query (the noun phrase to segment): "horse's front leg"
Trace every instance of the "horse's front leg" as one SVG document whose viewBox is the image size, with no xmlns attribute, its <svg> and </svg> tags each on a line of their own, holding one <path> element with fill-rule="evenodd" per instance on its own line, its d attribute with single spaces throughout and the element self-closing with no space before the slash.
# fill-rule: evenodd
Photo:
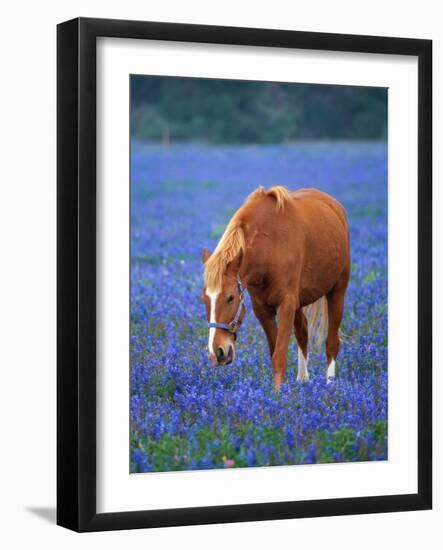
<svg viewBox="0 0 443 550">
<path fill-rule="evenodd" d="M 271 309 L 254 299 L 251 300 L 254 312 L 262 327 L 264 331 L 267 338 L 269 349 L 270 355 L 272 359 L 275 348 L 277 337 L 278 330 L 275 317 L 275 310 Z"/>
<path fill-rule="evenodd" d="M 285 298 L 278 308 L 278 330 L 276 343 L 274 352 L 272 356 L 272 363 L 274 374 L 274 381 L 275 389 L 278 391 L 284 379 L 287 363 L 288 348 L 291 335 L 293 330 L 296 307 L 295 300 L 291 298 Z"/>
</svg>

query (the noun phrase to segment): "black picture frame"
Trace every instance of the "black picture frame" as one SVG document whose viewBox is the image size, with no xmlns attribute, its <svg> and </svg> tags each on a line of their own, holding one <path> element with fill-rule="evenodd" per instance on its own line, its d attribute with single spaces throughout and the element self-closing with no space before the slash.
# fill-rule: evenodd
<svg viewBox="0 0 443 550">
<path fill-rule="evenodd" d="M 57 456 L 57 524 L 76 531 L 92 531 L 327 516 L 431 509 L 432 503 L 432 173 L 432 44 L 431 40 L 366 36 L 167 23 L 79 18 L 59 24 L 57 34 L 57 232 Z M 288 48 L 416 56 L 418 60 L 418 448 L 417 494 L 219 506 L 112 513 L 96 513 L 96 251 L 96 41 L 97 37 L 107 37 Z"/>
</svg>

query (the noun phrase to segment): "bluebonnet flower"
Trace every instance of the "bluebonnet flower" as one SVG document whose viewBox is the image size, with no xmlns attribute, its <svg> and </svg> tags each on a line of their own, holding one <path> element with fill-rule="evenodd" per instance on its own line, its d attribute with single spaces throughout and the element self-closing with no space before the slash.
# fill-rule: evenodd
<svg viewBox="0 0 443 550">
<path fill-rule="evenodd" d="M 130 370 L 131 472 L 212 468 L 234 467 L 360 460 L 385 460 L 387 456 L 388 365 L 387 316 L 387 153 L 385 144 L 307 144 L 268 146 L 224 146 L 178 145 L 169 147 L 133 143 L 131 163 L 131 305 Z M 333 385 L 326 385 L 324 351 L 310 353 L 310 382 L 302 386 L 296 382 L 297 350 L 294 339 L 290 346 L 286 381 L 278 395 L 273 391 L 272 370 L 265 337 L 247 299 L 248 314 L 240 331 L 236 362 L 229 366 L 215 368 L 208 363 L 205 350 L 208 338 L 204 309 L 199 300 L 202 284 L 201 250 L 205 246 L 214 249 L 229 219 L 248 194 L 259 185 L 269 186 L 278 183 L 294 189 L 306 186 L 317 187 L 337 197 L 346 207 L 350 223 L 352 270 L 342 326 L 342 345 L 337 362 L 337 378 Z"/>
</svg>

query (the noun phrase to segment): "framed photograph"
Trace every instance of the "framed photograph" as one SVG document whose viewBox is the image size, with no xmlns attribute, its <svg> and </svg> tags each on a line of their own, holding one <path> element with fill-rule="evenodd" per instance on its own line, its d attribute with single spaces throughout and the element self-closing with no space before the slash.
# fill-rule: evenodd
<svg viewBox="0 0 443 550">
<path fill-rule="evenodd" d="M 429 40 L 81 18 L 58 25 L 58 169 L 58 524 L 77 531 L 90 531 L 430 509 L 432 505 L 432 299 L 431 166 L 432 44 Z"/>
</svg>

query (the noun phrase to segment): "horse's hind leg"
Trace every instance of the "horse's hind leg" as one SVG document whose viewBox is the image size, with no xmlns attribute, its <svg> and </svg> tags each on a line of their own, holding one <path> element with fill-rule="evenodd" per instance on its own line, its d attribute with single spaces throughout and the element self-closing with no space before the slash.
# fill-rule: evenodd
<svg viewBox="0 0 443 550">
<path fill-rule="evenodd" d="M 326 342 L 327 370 L 327 380 L 330 381 L 335 377 L 335 368 L 336 360 L 340 345 L 339 330 L 343 315 L 346 290 L 347 284 L 347 279 L 345 284 L 337 285 L 334 288 L 327 296 L 328 308 L 328 332 Z"/>
<path fill-rule="evenodd" d="M 309 380 L 309 374 L 307 369 L 308 359 L 308 330 L 306 318 L 301 309 L 298 309 L 295 315 L 294 325 L 295 333 L 298 345 L 298 369 L 297 380 L 302 383 Z"/>
</svg>

